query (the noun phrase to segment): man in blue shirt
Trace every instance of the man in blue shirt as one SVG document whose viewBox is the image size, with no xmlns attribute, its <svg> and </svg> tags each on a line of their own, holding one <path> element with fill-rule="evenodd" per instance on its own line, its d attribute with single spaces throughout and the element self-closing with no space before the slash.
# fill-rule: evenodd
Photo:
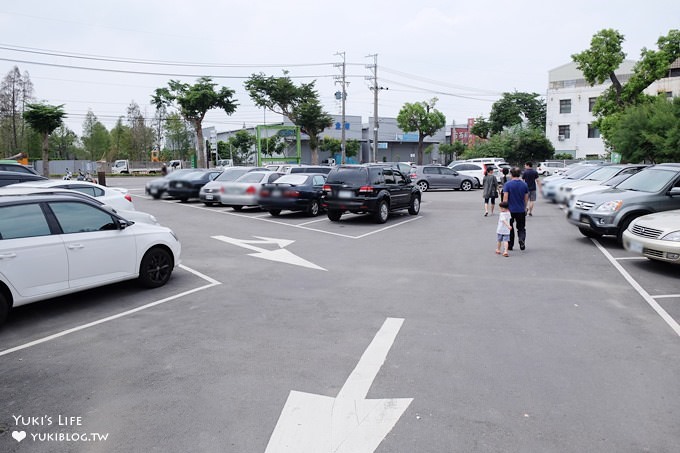
<svg viewBox="0 0 680 453">
<path fill-rule="evenodd" d="M 531 161 L 525 163 L 525 169 L 522 175 L 522 178 L 527 185 L 529 192 L 529 200 L 527 208 L 527 214 L 530 216 L 534 215 L 532 213 L 534 206 L 534 202 L 536 201 L 537 189 L 540 188 L 539 173 L 534 169 Z"/>
<path fill-rule="evenodd" d="M 511 217 L 510 223 L 511 227 L 509 244 L 508 249 L 513 250 L 516 230 L 519 242 L 520 250 L 525 250 L 526 230 L 526 212 L 529 195 L 529 190 L 526 183 L 521 178 L 521 173 L 519 167 L 514 167 L 509 171 L 513 179 L 506 183 L 503 189 L 503 201 L 507 202 Z"/>
</svg>

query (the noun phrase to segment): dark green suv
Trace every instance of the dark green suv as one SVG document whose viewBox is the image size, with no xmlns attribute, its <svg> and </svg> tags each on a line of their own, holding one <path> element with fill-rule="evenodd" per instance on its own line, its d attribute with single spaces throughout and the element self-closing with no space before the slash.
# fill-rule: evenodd
<svg viewBox="0 0 680 453">
<path fill-rule="evenodd" d="M 403 174 L 397 169 L 390 166 L 371 164 L 362 165 L 343 165 L 335 167 L 331 170 L 323 187 L 323 194 L 322 204 L 327 210 L 328 218 L 332 221 L 338 221 L 344 212 L 361 213 L 370 213 L 377 223 L 386 223 L 390 212 L 405 209 L 412 215 L 417 215 L 420 209 L 421 193 L 412 183 L 408 176 Z"/>
</svg>

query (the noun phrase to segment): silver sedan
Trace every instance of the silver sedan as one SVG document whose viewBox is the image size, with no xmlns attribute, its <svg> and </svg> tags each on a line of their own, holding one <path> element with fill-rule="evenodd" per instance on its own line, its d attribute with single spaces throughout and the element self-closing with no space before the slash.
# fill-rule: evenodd
<svg viewBox="0 0 680 453">
<path fill-rule="evenodd" d="M 258 199 L 261 188 L 265 184 L 273 182 L 281 176 L 281 173 L 270 171 L 253 171 L 243 175 L 234 181 L 224 183 L 220 199 L 221 205 L 229 206 L 238 211 L 245 206 L 258 206 Z"/>
</svg>

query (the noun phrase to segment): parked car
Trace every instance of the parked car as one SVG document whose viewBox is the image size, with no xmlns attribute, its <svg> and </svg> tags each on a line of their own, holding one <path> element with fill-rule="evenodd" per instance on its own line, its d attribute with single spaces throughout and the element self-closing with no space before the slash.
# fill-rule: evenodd
<svg viewBox="0 0 680 453">
<path fill-rule="evenodd" d="M 258 198 L 258 204 L 262 209 L 267 211 L 273 216 L 278 216 L 282 210 L 299 211 L 303 211 L 312 216 L 316 216 L 322 211 L 321 204 L 321 200 L 323 193 L 323 187 L 326 180 L 326 175 L 313 173 L 298 173 L 284 175 L 277 179 L 273 182 L 264 184 L 261 189 Z"/>
<path fill-rule="evenodd" d="M 245 206 L 259 206 L 258 198 L 263 184 L 272 183 L 282 176 L 280 173 L 271 171 L 251 171 L 241 176 L 233 182 L 228 182 L 224 184 L 224 189 L 220 195 L 220 201 L 222 205 L 229 206 L 238 212 Z"/>
<path fill-rule="evenodd" d="M 221 195 L 224 191 L 227 184 L 234 181 L 248 172 L 257 171 L 268 171 L 263 167 L 228 167 L 217 177 L 200 188 L 199 198 L 207 207 L 221 202 Z"/>
<path fill-rule="evenodd" d="M 0 187 L 25 182 L 29 182 L 47 180 L 45 177 L 37 175 L 31 173 L 27 173 L 12 171 L 4 171 L 0 170 Z"/>
<path fill-rule="evenodd" d="M 610 179 L 599 184 L 580 187 L 572 191 L 567 202 L 567 207 L 572 207 L 576 199 L 591 193 L 602 192 L 612 187 L 616 187 L 620 183 L 629 178 L 634 173 L 623 173 L 625 174 L 620 174 Z"/>
<path fill-rule="evenodd" d="M 555 196 L 556 203 L 567 203 L 572 190 L 582 187 L 592 185 L 597 185 L 622 173 L 633 174 L 648 166 L 639 164 L 619 164 L 615 165 L 607 165 L 600 167 L 582 179 L 577 180 L 560 185 Z"/>
<path fill-rule="evenodd" d="M 453 170 L 460 174 L 473 178 L 474 188 L 481 187 L 481 184 L 485 175 L 485 163 L 461 162 L 463 163 L 449 164 L 448 168 Z"/>
<path fill-rule="evenodd" d="M 362 165 L 341 165 L 332 169 L 323 188 L 324 192 L 323 204 L 327 211 L 328 218 L 332 221 L 338 221 L 344 212 L 361 213 L 368 213 L 372 215 L 377 223 L 386 223 L 390 212 L 407 209 L 410 215 L 417 215 L 420 210 L 421 192 L 411 181 L 394 167 L 368 164 Z"/>
<path fill-rule="evenodd" d="M 222 170 L 212 169 L 201 169 L 181 175 L 168 181 L 167 195 L 173 198 L 178 199 L 182 202 L 186 202 L 191 198 L 199 198 L 200 189 L 206 184 L 218 177 Z"/>
<path fill-rule="evenodd" d="M 558 171 L 564 170 L 566 166 L 564 162 L 554 162 L 540 162 L 536 169 L 540 175 L 549 176 Z"/>
<path fill-rule="evenodd" d="M 36 175 L 40 175 L 37 171 L 30 167 L 21 164 L 17 162 L 0 162 L 0 171 L 6 171 L 24 173 L 28 173 Z"/>
<path fill-rule="evenodd" d="M 635 174 L 615 187 L 598 193 L 585 195 L 577 199 L 568 212 L 568 220 L 579 228 L 580 233 L 588 237 L 599 237 L 605 235 L 614 235 L 621 244 L 623 233 L 632 221 L 638 217 L 656 212 L 680 209 L 680 164 L 661 164 L 649 167 Z"/>
<path fill-rule="evenodd" d="M 680 265 L 680 209 L 644 215 L 633 220 L 623 234 L 623 246 L 627 250 L 651 259 Z"/>
<path fill-rule="evenodd" d="M 543 197 L 555 203 L 557 199 L 557 194 L 560 186 L 584 178 L 599 168 L 599 166 L 585 166 L 570 172 L 568 174 L 564 174 L 559 177 L 552 176 L 550 177 L 555 179 L 546 179 L 541 182 L 541 192 Z"/>
<path fill-rule="evenodd" d="M 54 194 L 45 196 L 30 195 L 0 198 L 0 295 L 0 323 L 6 320 L 10 308 L 124 280 L 136 279 L 145 287 L 160 287 L 170 279 L 173 269 L 180 264 L 181 246 L 173 232 L 165 227 L 142 223 L 132 223 L 92 202 Z"/>
<path fill-rule="evenodd" d="M 450 189 L 467 191 L 471 190 L 474 186 L 473 178 L 469 176 L 463 175 L 447 167 L 432 165 L 424 165 L 422 166 L 415 166 L 411 168 L 410 178 L 415 184 L 421 192 L 425 192 L 430 189 Z"/>
<path fill-rule="evenodd" d="M 103 203 L 111 206 L 115 209 L 133 211 L 135 208 L 132 198 L 127 189 L 103 186 L 98 184 L 85 181 L 65 180 L 48 179 L 50 180 L 33 181 L 21 183 L 16 185 L 18 187 L 43 188 L 51 188 L 68 189 L 78 191 L 99 199 Z"/>
<path fill-rule="evenodd" d="M 106 204 L 99 199 L 83 192 L 69 189 L 57 188 L 47 188 L 19 187 L 19 185 L 13 185 L 0 188 L 0 197 L 5 196 L 30 195 L 52 195 L 71 196 L 75 198 L 85 199 L 126 219 L 135 222 L 140 222 L 159 225 L 157 219 L 151 214 L 134 210 L 117 209 L 110 205 Z"/>
<path fill-rule="evenodd" d="M 327 175 L 331 171 L 332 167 L 328 166 L 314 166 L 302 165 L 298 167 L 291 167 L 288 173 L 292 174 L 303 173 L 312 173 L 323 174 Z"/>
<path fill-rule="evenodd" d="M 155 199 L 159 199 L 166 194 L 169 183 L 172 180 L 181 178 L 187 174 L 197 170 L 190 168 L 186 169 L 178 168 L 163 177 L 154 179 L 146 183 L 145 188 L 145 193 Z"/>
</svg>

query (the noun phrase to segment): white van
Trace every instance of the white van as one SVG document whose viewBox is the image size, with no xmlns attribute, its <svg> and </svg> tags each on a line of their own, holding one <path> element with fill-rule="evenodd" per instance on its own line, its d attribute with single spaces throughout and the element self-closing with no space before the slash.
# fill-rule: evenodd
<svg viewBox="0 0 680 453">
<path fill-rule="evenodd" d="M 501 163 L 502 164 L 506 163 L 504 158 L 492 157 L 488 158 L 479 158 L 467 159 L 466 162 L 483 163 L 492 163 L 499 167 Z"/>
<path fill-rule="evenodd" d="M 536 170 L 540 175 L 549 176 L 557 172 L 559 172 L 565 169 L 565 162 L 540 162 Z"/>
</svg>

